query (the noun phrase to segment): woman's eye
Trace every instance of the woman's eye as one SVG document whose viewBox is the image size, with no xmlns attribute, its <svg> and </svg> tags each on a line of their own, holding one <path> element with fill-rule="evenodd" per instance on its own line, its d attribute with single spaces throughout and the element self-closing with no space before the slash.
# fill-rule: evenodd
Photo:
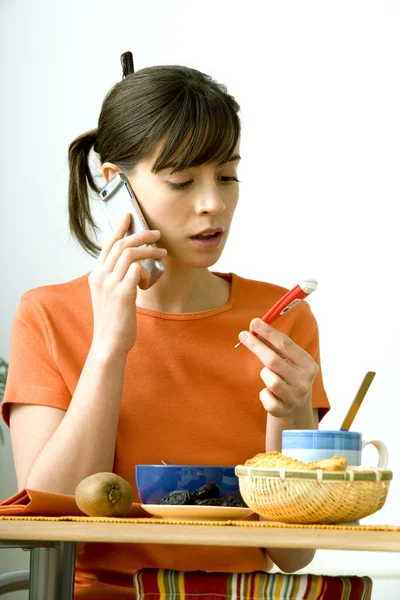
<svg viewBox="0 0 400 600">
<path fill-rule="evenodd" d="M 235 177 L 221 177 L 221 181 L 224 183 L 240 182 L 239 181 L 236 177 Z"/>
<path fill-rule="evenodd" d="M 183 190 L 189 187 L 193 182 L 193 180 L 190 180 L 185 182 L 179 183 L 166 182 L 167 186 L 172 189 L 177 190 Z M 220 179 L 221 183 L 225 184 L 229 184 L 235 182 L 239 182 L 239 180 L 235 177 L 221 176 Z"/>
<path fill-rule="evenodd" d="M 187 188 L 192 182 L 193 181 L 188 181 L 186 182 L 178 183 L 166 182 L 167 186 L 175 190 L 181 190 Z"/>
</svg>

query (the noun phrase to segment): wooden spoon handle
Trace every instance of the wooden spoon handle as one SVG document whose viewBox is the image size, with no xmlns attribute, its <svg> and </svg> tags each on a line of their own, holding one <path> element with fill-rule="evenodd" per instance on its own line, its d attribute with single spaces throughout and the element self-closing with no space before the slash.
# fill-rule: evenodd
<svg viewBox="0 0 400 600">
<path fill-rule="evenodd" d="M 353 422 L 355 417 L 364 398 L 376 374 L 375 372 L 367 372 L 359 389 L 353 401 L 343 422 L 340 428 L 342 430 L 348 430 Z"/>
</svg>

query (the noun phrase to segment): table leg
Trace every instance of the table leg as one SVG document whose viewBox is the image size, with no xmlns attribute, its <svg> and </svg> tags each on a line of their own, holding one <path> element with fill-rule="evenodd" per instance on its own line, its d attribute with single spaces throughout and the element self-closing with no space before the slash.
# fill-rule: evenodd
<svg viewBox="0 0 400 600">
<path fill-rule="evenodd" d="M 74 594 L 75 549 L 75 542 L 58 542 L 51 548 L 31 548 L 30 566 L 29 600 L 73 600 Z"/>
</svg>

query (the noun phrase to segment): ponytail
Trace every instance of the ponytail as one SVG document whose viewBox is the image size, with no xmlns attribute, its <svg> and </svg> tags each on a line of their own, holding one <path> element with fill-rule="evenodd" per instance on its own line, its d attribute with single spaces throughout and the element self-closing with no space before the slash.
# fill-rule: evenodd
<svg viewBox="0 0 400 600">
<path fill-rule="evenodd" d="M 74 139 L 68 148 L 69 178 L 68 200 L 69 222 L 69 227 L 72 234 L 88 253 L 95 257 L 99 254 L 100 249 L 89 236 L 88 230 L 94 233 L 97 227 L 91 215 L 88 190 L 88 185 L 96 194 L 100 191 L 95 183 L 89 167 L 89 154 L 92 147 L 97 151 L 97 129 L 94 129 Z"/>
</svg>

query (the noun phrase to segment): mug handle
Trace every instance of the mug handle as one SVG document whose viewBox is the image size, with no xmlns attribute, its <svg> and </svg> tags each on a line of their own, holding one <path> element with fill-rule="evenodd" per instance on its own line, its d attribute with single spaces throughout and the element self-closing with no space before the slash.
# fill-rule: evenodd
<svg viewBox="0 0 400 600">
<path fill-rule="evenodd" d="M 378 450 L 379 456 L 377 468 L 386 468 L 388 461 L 389 456 L 387 446 L 380 440 L 370 440 L 368 441 L 362 441 L 362 449 L 369 444 L 373 445 Z"/>
</svg>

